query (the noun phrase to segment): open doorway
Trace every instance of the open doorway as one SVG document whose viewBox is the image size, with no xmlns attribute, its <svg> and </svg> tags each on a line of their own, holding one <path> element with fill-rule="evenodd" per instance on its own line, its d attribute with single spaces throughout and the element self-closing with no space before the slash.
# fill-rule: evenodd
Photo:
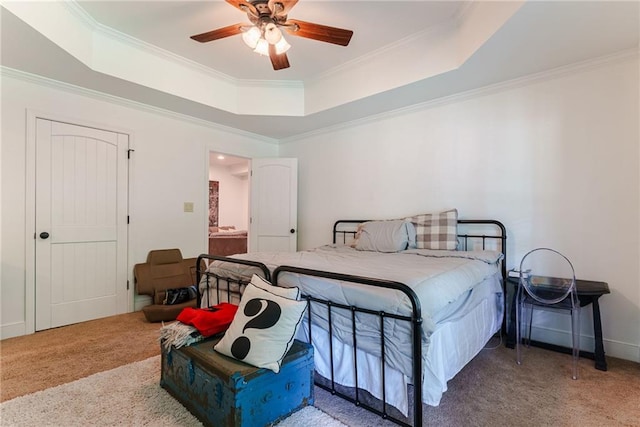
<svg viewBox="0 0 640 427">
<path fill-rule="evenodd" d="M 215 152 L 210 152 L 209 159 L 209 228 L 208 235 L 209 247 L 208 254 L 224 256 L 247 252 L 247 247 L 249 223 L 249 159 L 230 156 Z"/>
</svg>

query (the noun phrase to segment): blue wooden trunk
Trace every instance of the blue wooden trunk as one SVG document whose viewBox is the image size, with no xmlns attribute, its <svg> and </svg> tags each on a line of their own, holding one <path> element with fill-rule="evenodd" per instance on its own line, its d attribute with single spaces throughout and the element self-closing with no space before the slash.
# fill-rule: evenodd
<svg viewBox="0 0 640 427">
<path fill-rule="evenodd" d="M 203 423 L 210 426 L 264 426 L 271 425 L 305 406 L 313 404 L 313 347 L 296 340 L 285 358 L 278 374 L 263 368 L 257 368 L 215 352 L 212 348 L 218 340 L 207 340 L 182 349 L 162 350 L 161 385 Z"/>
</svg>

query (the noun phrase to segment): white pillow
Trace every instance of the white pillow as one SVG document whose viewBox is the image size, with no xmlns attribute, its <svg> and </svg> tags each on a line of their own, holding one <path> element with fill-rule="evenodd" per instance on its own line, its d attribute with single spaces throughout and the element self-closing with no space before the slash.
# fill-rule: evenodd
<svg viewBox="0 0 640 427">
<path fill-rule="evenodd" d="M 306 301 L 298 301 L 282 297 L 259 288 L 250 283 L 245 289 L 235 316 L 230 326 L 221 340 L 215 345 L 214 350 L 257 367 L 266 368 L 278 374 L 283 359 L 292 345 L 296 333 L 307 305 Z"/>
<path fill-rule="evenodd" d="M 263 278 L 253 273 L 250 283 L 259 288 L 285 298 L 297 300 L 301 299 L 300 298 L 300 293 L 298 287 L 292 287 L 290 288 L 275 286 Z"/>
<path fill-rule="evenodd" d="M 383 252 L 397 252 L 407 249 L 409 242 L 409 236 L 408 227 L 410 224 L 403 219 L 398 220 L 376 221 L 365 222 L 359 226 L 359 233 L 355 247 L 357 250 Z"/>
</svg>

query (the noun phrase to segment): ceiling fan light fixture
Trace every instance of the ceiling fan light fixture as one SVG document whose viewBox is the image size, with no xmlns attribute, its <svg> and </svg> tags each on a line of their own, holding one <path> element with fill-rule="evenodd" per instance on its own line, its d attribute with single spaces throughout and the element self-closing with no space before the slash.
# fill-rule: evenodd
<svg viewBox="0 0 640 427">
<path fill-rule="evenodd" d="M 264 37 L 268 43 L 275 45 L 282 39 L 282 34 L 279 28 L 273 23 L 267 23 L 264 28 Z"/>
<path fill-rule="evenodd" d="M 269 43 L 264 38 L 260 38 L 257 43 L 256 48 L 255 46 L 254 52 L 264 56 L 268 56 L 269 54 Z"/>
<path fill-rule="evenodd" d="M 275 50 L 277 55 L 287 52 L 291 46 L 285 39 L 284 37 L 281 37 L 279 41 L 275 44 Z"/>
<path fill-rule="evenodd" d="M 252 26 L 252 27 L 242 33 L 242 38 L 246 45 L 252 49 L 255 49 L 258 43 L 261 38 L 261 32 L 256 26 Z"/>
</svg>

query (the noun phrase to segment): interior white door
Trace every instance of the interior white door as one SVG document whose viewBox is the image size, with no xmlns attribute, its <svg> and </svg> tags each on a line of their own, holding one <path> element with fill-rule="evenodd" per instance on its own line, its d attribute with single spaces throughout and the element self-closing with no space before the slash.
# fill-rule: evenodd
<svg viewBox="0 0 640 427">
<path fill-rule="evenodd" d="M 36 119 L 36 239 L 35 251 L 36 331 L 122 313 L 128 311 L 127 290 L 127 163 L 128 135 L 47 120 Z"/>
<path fill-rule="evenodd" d="M 251 163 L 250 198 L 251 203 L 250 211 L 249 252 L 270 251 L 296 251 L 297 247 L 297 159 L 283 158 L 276 159 L 252 159 Z"/>
</svg>

